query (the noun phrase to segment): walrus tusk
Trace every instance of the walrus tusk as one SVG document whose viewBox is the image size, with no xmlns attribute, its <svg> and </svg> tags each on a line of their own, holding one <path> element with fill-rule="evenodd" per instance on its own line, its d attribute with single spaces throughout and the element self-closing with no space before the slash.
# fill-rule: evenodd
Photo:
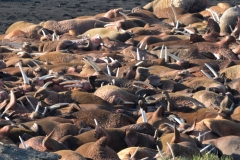
<svg viewBox="0 0 240 160">
<path fill-rule="evenodd" d="M 96 127 L 98 124 L 97 120 L 95 118 L 94 120 Z"/>
<path fill-rule="evenodd" d="M 207 154 L 212 153 L 210 152 L 216 148 L 217 147 L 214 147 L 205 154 Z"/>
<path fill-rule="evenodd" d="M 212 18 L 213 18 L 216 23 L 217 21 L 214 15 L 212 10 L 207 8 L 205 9 L 210 12 L 212 16 Z"/>
<path fill-rule="evenodd" d="M 136 62 L 135 66 L 138 66 L 144 62 L 142 61 L 141 61 L 137 63 Z"/>
<path fill-rule="evenodd" d="M 130 18 L 124 13 L 120 11 L 119 10 L 119 14 L 120 14 L 126 19 Z"/>
<path fill-rule="evenodd" d="M 200 153 L 204 152 L 205 150 L 211 146 L 213 145 L 211 144 L 208 145 L 202 149 L 201 148 Z"/>
<path fill-rule="evenodd" d="M 212 131 L 207 131 L 202 134 L 200 134 L 200 131 L 199 133 L 200 135 L 197 137 L 195 138 L 199 141 L 201 140 L 199 139 Z"/>
<path fill-rule="evenodd" d="M 20 135 L 19 138 L 23 147 L 25 148 L 23 149 L 27 149 L 26 145 Z"/>
<path fill-rule="evenodd" d="M 167 64 L 168 60 L 168 53 L 167 46 L 165 46 L 165 61 Z"/>
<path fill-rule="evenodd" d="M 143 122 L 146 123 L 147 123 L 147 120 L 146 113 L 141 107 L 140 110 Z"/>
<path fill-rule="evenodd" d="M 213 79 L 210 75 L 203 70 L 200 71 L 208 78 L 211 79 Z"/>
<path fill-rule="evenodd" d="M 148 48 L 148 46 L 147 43 L 144 49 L 147 50 Z"/>
<path fill-rule="evenodd" d="M 209 65 L 206 63 L 205 62 L 205 66 L 207 66 L 209 70 L 213 73 L 216 78 L 218 77 L 218 75 L 216 71 Z"/>
<path fill-rule="evenodd" d="M 82 59 L 84 60 L 90 64 L 94 69 L 97 73 L 98 72 L 101 71 L 99 67 L 97 66 L 95 62 L 93 62 L 93 61 L 90 57 L 86 57 Z"/>
<path fill-rule="evenodd" d="M 47 108 L 51 111 L 59 108 L 62 106 L 69 105 L 69 103 L 58 103 L 56 104 L 55 104 Z"/>
<path fill-rule="evenodd" d="M 31 56 L 41 56 L 47 53 L 43 52 L 37 52 L 35 53 L 30 53 Z"/>
<path fill-rule="evenodd" d="M 161 158 L 164 159 L 163 155 L 158 145 L 156 145 L 158 152 Z"/>
<path fill-rule="evenodd" d="M 184 31 L 188 32 L 190 34 L 194 34 L 194 32 L 189 29 L 185 28 L 184 27 Z M 189 34 L 189 36 L 190 36 L 190 35 Z"/>
<path fill-rule="evenodd" d="M 20 62 L 17 63 L 21 72 L 23 78 L 24 84 L 28 84 L 29 86 L 29 83 L 30 85 L 29 80 L 27 76 L 24 71 Z"/>
<path fill-rule="evenodd" d="M 170 127 L 174 129 L 174 125 L 173 125 L 169 123 L 164 123 L 164 124 L 169 126 Z"/>
<path fill-rule="evenodd" d="M 78 80 L 70 80 L 63 82 L 59 83 L 59 85 L 62 85 L 76 83 L 80 83 L 82 81 Z"/>
<path fill-rule="evenodd" d="M 108 58 L 112 61 L 110 62 L 112 62 L 116 61 L 111 57 Z"/>
<path fill-rule="evenodd" d="M 135 156 L 139 148 L 139 145 L 135 150 L 133 154 L 131 155 L 130 160 L 132 160 Z"/>
<path fill-rule="evenodd" d="M 139 47 L 137 48 L 141 49 L 143 45 L 143 40 L 140 44 L 140 45 L 138 43 L 137 47 L 139 45 Z"/>
<path fill-rule="evenodd" d="M 58 42 L 60 37 L 59 36 L 59 35 L 56 34 L 56 31 L 54 31 L 54 33 L 52 35 L 52 41 L 56 40 L 55 39 L 55 37 Z"/>
<path fill-rule="evenodd" d="M 216 11 L 213 11 L 213 12 L 216 17 L 217 22 L 220 22 L 220 18 Z"/>
<path fill-rule="evenodd" d="M 115 85 L 115 79 L 112 79 L 112 85 Z"/>
<path fill-rule="evenodd" d="M 110 23 L 109 24 L 105 24 L 104 27 L 111 26 L 116 26 L 116 24 Z"/>
<path fill-rule="evenodd" d="M 111 74 L 111 72 L 108 65 L 107 66 L 107 71 L 109 76 L 113 76 Z"/>
<path fill-rule="evenodd" d="M 25 97 L 32 108 L 34 112 L 35 109 L 33 105 L 26 95 L 25 96 Z"/>
<path fill-rule="evenodd" d="M 120 70 L 118 66 L 116 73 L 116 77 L 120 76 L 119 75 L 119 70 Z"/>
<path fill-rule="evenodd" d="M 232 33 L 233 31 L 233 30 L 230 24 L 229 27 L 231 31 Z"/>
<path fill-rule="evenodd" d="M 121 10 L 124 12 L 131 12 L 131 10 Z"/>
<path fill-rule="evenodd" d="M 181 58 L 173 54 L 169 53 L 168 52 L 168 56 L 169 56 L 177 61 L 183 61 Z"/>
<path fill-rule="evenodd" d="M 39 130 L 39 128 L 37 123 L 35 123 L 30 127 L 30 131 L 31 130 L 35 132 L 38 132 Z"/>
<path fill-rule="evenodd" d="M 130 33 L 125 30 L 121 28 L 119 31 L 121 33 L 126 33 L 126 32 L 130 34 Z"/>
<path fill-rule="evenodd" d="M 163 58 L 163 52 L 164 44 L 163 44 L 160 51 L 159 58 Z"/>
<path fill-rule="evenodd" d="M 48 86 L 49 85 L 53 83 L 54 82 L 50 81 L 46 83 L 40 88 L 46 89 Z"/>
<path fill-rule="evenodd" d="M 175 28 L 178 29 L 179 27 L 179 21 L 177 19 Z"/>
<path fill-rule="evenodd" d="M 108 62 L 107 58 L 104 58 L 103 61 L 108 64 Z"/>
<path fill-rule="evenodd" d="M 175 156 L 173 151 L 169 143 L 167 141 L 167 144 L 171 152 L 173 159 L 174 160 L 175 160 Z"/>
<path fill-rule="evenodd" d="M 101 87 L 104 86 L 104 82 L 102 82 L 101 85 Z"/>
<path fill-rule="evenodd" d="M 137 59 L 138 61 L 141 60 L 139 50 L 137 47 Z"/>
<path fill-rule="evenodd" d="M 56 40 L 55 39 L 55 33 L 53 33 L 52 36 L 52 41 Z"/>
<path fill-rule="evenodd" d="M 46 116 L 45 115 L 47 111 L 47 107 L 44 107 L 44 111 L 42 112 L 42 116 Z"/>
<path fill-rule="evenodd" d="M 34 71 L 34 70 L 28 63 L 27 65 L 30 69 Z"/>
<path fill-rule="evenodd" d="M 35 110 L 35 113 L 39 112 L 39 108 L 41 104 L 41 102 L 38 102 Z"/>
<path fill-rule="evenodd" d="M 191 34 L 180 31 L 175 31 L 176 33 L 180 33 L 189 37 L 191 36 L 189 35 Z"/>
<path fill-rule="evenodd" d="M 158 130 L 156 128 L 154 135 L 154 139 L 158 139 Z"/>
<path fill-rule="evenodd" d="M 17 53 L 18 57 L 19 56 L 23 54 L 26 52 L 20 51 L 18 52 Z M 32 59 L 32 56 L 28 53 L 25 54 L 28 54 Z"/>
<path fill-rule="evenodd" d="M 210 12 L 214 20 L 214 21 L 218 23 L 220 21 L 219 14 L 218 16 L 217 12 L 213 11 L 210 9 L 206 8 L 206 10 Z"/>
<path fill-rule="evenodd" d="M 45 75 L 38 78 L 40 80 L 45 80 L 53 78 L 57 78 L 56 77 L 55 75 Z"/>
<path fill-rule="evenodd" d="M 184 124 L 184 122 L 183 122 L 178 118 L 176 116 L 172 116 L 173 119 L 180 124 Z"/>
<path fill-rule="evenodd" d="M 46 37 L 46 34 L 44 30 L 42 28 L 41 32 L 42 32 L 44 37 Z"/>
<path fill-rule="evenodd" d="M 39 64 L 37 64 L 34 60 L 30 60 L 37 66 L 40 67 Z"/>
<path fill-rule="evenodd" d="M 6 116 L 4 117 L 6 121 L 10 122 L 11 125 L 17 125 L 17 124 L 7 117 Z"/>
</svg>

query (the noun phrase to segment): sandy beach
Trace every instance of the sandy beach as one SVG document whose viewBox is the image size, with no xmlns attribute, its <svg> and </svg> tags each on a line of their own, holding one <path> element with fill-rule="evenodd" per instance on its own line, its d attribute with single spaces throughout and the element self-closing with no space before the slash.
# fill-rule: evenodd
<svg viewBox="0 0 240 160">
<path fill-rule="evenodd" d="M 109 0 L 73 0 L 69 1 L 63 0 L 10 0 L 1 0 L 0 7 L 0 13 L 1 17 L 0 24 L 0 34 L 5 33 L 6 29 L 13 23 L 21 20 L 36 23 L 52 19 L 53 20 L 61 20 L 74 18 L 79 16 L 88 15 L 93 15 L 105 12 L 113 8 L 118 8 L 131 9 L 137 6 L 143 6 L 152 0 L 121 0 L 117 1 Z"/>
</svg>

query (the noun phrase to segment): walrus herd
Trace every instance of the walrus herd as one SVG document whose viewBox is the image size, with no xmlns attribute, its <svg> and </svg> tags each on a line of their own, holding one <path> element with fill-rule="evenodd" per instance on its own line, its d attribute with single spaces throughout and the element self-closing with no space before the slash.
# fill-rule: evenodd
<svg viewBox="0 0 240 160">
<path fill-rule="evenodd" d="M 5 33 L 0 36 L 0 127 L 0 157 L 4 159 L 47 159 L 80 160 L 92 159 L 97 160 L 108 160 L 171 159 L 201 157 L 207 154 L 213 154 L 220 158 L 226 155 L 234 159 L 240 159 L 240 45 L 240 6 L 222 2 L 210 7 L 207 0 L 155 0 L 143 6 L 137 6 L 131 10 L 120 8 L 111 9 L 105 13 L 100 13 L 93 16 L 80 16 L 75 18 L 60 21 L 50 20 L 37 24 L 25 21 L 18 21 L 9 26 Z"/>
</svg>

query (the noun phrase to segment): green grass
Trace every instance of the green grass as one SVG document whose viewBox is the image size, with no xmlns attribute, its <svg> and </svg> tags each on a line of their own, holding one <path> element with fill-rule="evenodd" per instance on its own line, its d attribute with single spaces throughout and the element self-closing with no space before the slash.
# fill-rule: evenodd
<svg viewBox="0 0 240 160">
<path fill-rule="evenodd" d="M 192 158 L 178 157 L 175 158 L 175 160 L 232 160 L 231 156 L 223 156 L 220 158 L 217 157 L 217 155 L 211 154 L 206 154 L 202 156 L 195 156 Z M 169 159 L 162 159 L 165 160 L 171 160 Z"/>
<path fill-rule="evenodd" d="M 223 156 L 219 159 L 216 155 L 212 154 L 206 154 L 201 157 L 199 156 L 195 156 L 190 160 L 232 160 L 231 156 Z M 186 158 L 183 158 L 179 157 L 181 158 L 176 158 L 176 160 L 186 160 Z"/>
</svg>

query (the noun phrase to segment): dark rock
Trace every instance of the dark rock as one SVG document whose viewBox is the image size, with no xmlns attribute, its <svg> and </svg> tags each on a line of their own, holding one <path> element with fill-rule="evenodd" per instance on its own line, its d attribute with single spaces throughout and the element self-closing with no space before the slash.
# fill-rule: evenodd
<svg viewBox="0 0 240 160">
<path fill-rule="evenodd" d="M 36 151 L 30 148 L 26 149 L 21 149 L 17 147 L 9 145 L 3 145 L 5 144 L 1 145 L 0 146 L 0 159 L 3 160 L 11 159 L 18 160 L 57 160 L 61 158 L 62 157 L 58 155 L 53 153 L 43 152 Z"/>
</svg>

